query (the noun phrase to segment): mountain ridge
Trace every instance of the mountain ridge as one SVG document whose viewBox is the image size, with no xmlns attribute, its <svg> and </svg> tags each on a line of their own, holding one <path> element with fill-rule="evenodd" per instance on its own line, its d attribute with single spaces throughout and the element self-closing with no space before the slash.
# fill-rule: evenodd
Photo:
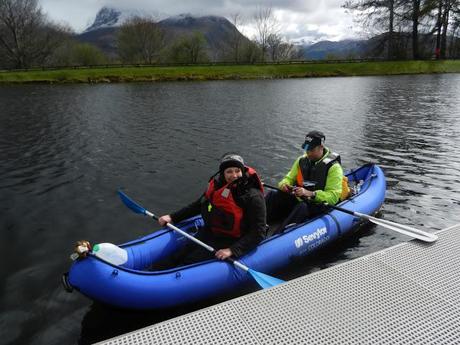
<svg viewBox="0 0 460 345">
<path fill-rule="evenodd" d="M 165 31 L 166 42 L 172 42 L 181 36 L 197 31 L 203 34 L 207 43 L 207 51 L 212 61 L 222 57 L 222 51 L 228 48 L 230 39 L 237 33 L 242 41 L 250 41 L 247 37 L 241 34 L 231 22 L 224 17 L 214 15 L 196 16 L 189 14 L 182 14 L 163 18 L 157 22 Z M 105 6 L 99 10 L 92 24 L 80 34 L 76 36 L 79 41 L 93 44 L 112 57 L 117 57 L 116 37 L 119 27 L 129 18 L 136 15 L 141 16 L 146 14 L 139 11 L 131 10 L 122 10 Z M 330 58 L 356 58 L 363 57 L 369 49 L 367 40 L 348 40 L 339 41 L 321 41 L 309 44 L 294 44 L 299 51 L 299 57 L 309 60 L 316 60 Z"/>
<path fill-rule="evenodd" d="M 236 35 L 243 41 L 248 39 L 238 31 L 236 27 L 226 18 L 213 15 L 203 16 L 194 16 L 190 14 L 182 14 L 177 16 L 167 17 L 158 21 L 158 25 L 165 31 L 165 40 L 170 44 L 180 37 L 198 31 L 204 35 L 206 42 L 206 49 L 209 56 L 214 60 L 221 58 L 228 49 L 229 43 Z M 123 23 L 132 16 L 142 15 L 133 11 L 123 11 L 107 7 L 103 7 L 97 14 L 93 23 L 85 30 L 76 36 L 77 40 L 94 45 L 114 59 L 117 55 L 117 50 L 116 43 L 118 30 Z"/>
</svg>

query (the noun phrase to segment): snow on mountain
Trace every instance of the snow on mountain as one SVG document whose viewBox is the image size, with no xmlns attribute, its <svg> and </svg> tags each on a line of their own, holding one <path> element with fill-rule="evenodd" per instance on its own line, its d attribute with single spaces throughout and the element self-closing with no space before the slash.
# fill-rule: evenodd
<svg viewBox="0 0 460 345">
<path fill-rule="evenodd" d="M 185 14 L 174 15 L 176 16 L 170 16 L 162 20 L 162 22 L 166 22 L 169 24 L 181 24 L 194 21 L 206 19 L 207 20 L 212 21 L 216 23 L 220 23 L 227 24 L 227 19 L 223 17 L 213 15 L 201 16 L 197 16 L 187 13 L 183 13 Z"/>
<path fill-rule="evenodd" d="M 134 16 L 142 16 L 147 14 L 141 11 L 137 10 L 122 10 L 114 8 L 108 7 L 104 7 L 99 10 L 92 25 L 87 28 L 84 33 L 100 29 L 105 28 L 117 27 L 121 25 L 128 19 Z"/>
<path fill-rule="evenodd" d="M 160 27 L 164 30 L 165 40 L 168 44 L 173 44 L 177 39 L 193 32 L 198 32 L 202 33 L 206 41 L 206 47 L 208 54 L 215 59 L 226 52 L 227 48 L 235 37 L 235 33 L 239 35 L 244 43 L 248 39 L 240 33 L 230 21 L 223 17 L 215 16 L 196 16 L 188 14 L 183 14 L 178 16 L 168 17 L 159 21 L 159 15 L 153 16 L 157 20 Z M 142 13 L 131 11 L 121 11 L 117 9 L 104 7 L 99 11 L 93 24 L 82 33 L 78 35 L 78 41 L 89 43 L 94 45 L 110 56 L 118 56 L 116 38 L 119 26 L 134 15 L 141 16 L 148 16 L 147 12 Z"/>
</svg>

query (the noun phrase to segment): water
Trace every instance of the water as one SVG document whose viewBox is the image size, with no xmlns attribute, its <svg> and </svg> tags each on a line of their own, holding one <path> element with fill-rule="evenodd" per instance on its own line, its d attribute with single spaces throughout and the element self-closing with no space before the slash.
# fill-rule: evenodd
<svg viewBox="0 0 460 345">
<path fill-rule="evenodd" d="M 69 255 L 76 240 L 87 239 L 93 243 L 104 242 L 121 243 L 149 233 L 156 227 L 150 220 L 134 214 L 124 207 L 115 195 L 120 186 L 133 198 L 157 214 L 168 213 L 195 199 L 205 188 L 208 177 L 217 170 L 218 158 L 226 151 L 240 151 L 248 164 L 255 166 L 268 184 L 274 184 L 288 171 L 295 158 L 302 153 L 300 147 L 307 130 L 318 129 L 326 132 L 326 145 L 341 153 L 344 167 L 349 168 L 371 161 L 377 163 L 384 169 L 388 184 L 387 197 L 380 216 L 386 219 L 432 231 L 460 222 L 460 144 L 460 74 L 439 75 L 302 79 L 264 81 L 182 82 L 178 83 L 56 86 L 40 85 L 0 86 L 0 253 L 0 324 L 1 344 L 86 344 L 104 339 L 191 311 L 204 305 L 157 313 L 144 313 L 114 310 L 95 304 L 76 293 L 67 294 L 60 285 L 60 276 L 70 265 Z M 377 226 L 368 226 L 367 232 L 306 261 L 303 267 L 293 267 L 285 276 L 294 277 L 377 251 L 409 239 Z"/>
</svg>

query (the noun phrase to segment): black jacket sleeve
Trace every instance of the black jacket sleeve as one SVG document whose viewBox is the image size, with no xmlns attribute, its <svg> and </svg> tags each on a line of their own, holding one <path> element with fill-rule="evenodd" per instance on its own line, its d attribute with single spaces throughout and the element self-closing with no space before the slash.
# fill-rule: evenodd
<svg viewBox="0 0 460 345">
<path fill-rule="evenodd" d="M 188 218 L 198 215 L 201 211 L 202 195 L 199 199 L 186 206 L 170 215 L 173 222 L 174 223 L 176 223 Z"/>
<path fill-rule="evenodd" d="M 263 193 L 258 189 L 254 188 L 250 188 L 246 194 L 240 198 L 240 202 L 244 212 L 243 219 L 243 235 L 234 243 L 230 247 L 234 256 L 239 257 L 256 247 L 265 237 L 266 231 L 266 207 Z"/>
</svg>

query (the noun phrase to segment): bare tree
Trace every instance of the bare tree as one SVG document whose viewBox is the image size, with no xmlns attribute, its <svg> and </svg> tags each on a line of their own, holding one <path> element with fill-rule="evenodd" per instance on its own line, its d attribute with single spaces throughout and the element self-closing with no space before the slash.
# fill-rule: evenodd
<svg viewBox="0 0 460 345">
<path fill-rule="evenodd" d="M 413 59 L 419 59 L 420 57 L 419 50 L 419 46 L 418 31 L 420 20 L 420 14 L 421 10 L 420 8 L 421 4 L 421 0 L 412 0 L 412 45 Z"/>
<path fill-rule="evenodd" d="M 240 60 L 241 50 L 244 36 L 241 33 L 241 27 L 243 23 L 243 18 L 241 14 L 239 13 L 235 13 L 231 15 L 231 22 L 235 28 L 235 30 L 231 32 L 230 41 L 230 45 L 232 58 L 234 62 L 238 63 Z"/>
<path fill-rule="evenodd" d="M 64 39 L 68 34 L 68 30 L 53 24 L 47 20 L 46 16 L 42 12 L 36 0 L 0 0 L 0 55 L 2 55 L 3 62 L 7 67 L 22 68 L 32 66 L 30 65 L 44 64 L 53 52 L 55 48 L 61 44 Z"/>
<path fill-rule="evenodd" d="M 432 35 L 436 33 L 435 48 L 435 54 L 436 58 L 446 58 L 447 50 L 447 38 L 449 34 L 449 24 L 454 28 L 455 19 L 453 22 L 451 19 L 458 9 L 460 4 L 460 0 L 412 0 L 409 4 L 409 8 L 403 16 L 410 19 L 412 23 L 412 40 L 413 58 L 419 58 L 423 57 L 423 46 L 420 46 L 419 42 L 426 43 L 427 39 L 432 43 Z M 455 33 L 451 30 L 451 34 Z M 424 38 L 422 40 L 420 36 Z"/>
<path fill-rule="evenodd" d="M 270 56 L 271 60 L 271 61 L 275 62 L 278 61 L 279 51 L 280 47 L 282 43 L 282 39 L 280 35 L 278 34 L 270 34 L 267 39 L 267 50 Z"/>
<path fill-rule="evenodd" d="M 435 55 L 436 59 L 440 59 L 441 41 L 441 33 L 442 13 L 442 0 L 437 0 L 432 2 L 437 2 L 437 10 L 436 21 L 436 25 L 433 31 L 436 32 L 436 38 Z"/>
<path fill-rule="evenodd" d="M 457 1 L 454 8 L 453 12 L 452 21 L 451 35 L 450 48 L 450 57 L 456 57 L 456 58 L 460 57 L 460 5 L 460 1 Z"/>
<path fill-rule="evenodd" d="M 295 52 L 294 45 L 286 41 L 282 38 L 280 34 L 270 34 L 267 40 L 268 53 L 270 57 L 271 61 L 276 62 L 281 61 L 285 61 L 294 58 Z"/>
<path fill-rule="evenodd" d="M 458 21 L 455 20 L 459 18 L 455 16 L 460 13 L 460 0 L 437 0 L 442 3 L 441 32 L 440 53 L 440 57 L 444 60 L 447 56 L 447 45 L 448 27 L 450 23 L 452 27 L 451 35 L 454 37 L 456 29 L 458 26 Z"/>
<path fill-rule="evenodd" d="M 275 17 L 273 12 L 272 7 L 268 7 L 264 8 L 260 7 L 254 16 L 254 20 L 256 28 L 257 33 L 256 40 L 258 43 L 262 52 L 262 59 L 264 62 L 269 48 L 269 41 L 271 36 L 278 35 L 280 30 L 279 24 Z"/>
<path fill-rule="evenodd" d="M 119 56 L 124 62 L 152 64 L 159 61 L 161 56 L 161 50 L 165 47 L 164 36 L 164 32 L 162 29 L 154 19 L 150 17 L 142 17 L 136 16 L 127 20 L 120 28 L 117 39 Z"/>
<path fill-rule="evenodd" d="M 442 33 L 442 4 L 439 8 L 439 1 L 445 1 L 443 0 L 405 0 L 403 3 L 403 10 L 401 14 L 402 19 L 409 23 L 411 33 L 412 53 L 412 59 L 418 59 L 422 58 L 427 54 L 423 52 L 425 47 L 426 50 L 427 41 L 431 39 L 433 33 L 437 32 L 438 34 L 437 42 L 435 50 L 437 54 L 442 49 L 440 48 Z M 437 15 L 433 14 L 437 11 Z M 431 48 L 430 51 L 432 53 Z"/>
<path fill-rule="evenodd" d="M 358 20 L 366 26 L 374 28 L 382 28 L 386 33 L 387 49 L 387 53 L 386 55 L 388 59 L 393 59 L 395 56 L 395 17 L 397 16 L 396 12 L 405 0 L 346 0 L 343 7 L 357 13 Z"/>
<path fill-rule="evenodd" d="M 278 50 L 278 61 L 287 61 L 295 59 L 299 57 L 299 53 L 295 46 L 291 43 L 287 42 L 282 42 L 279 47 Z"/>
</svg>

